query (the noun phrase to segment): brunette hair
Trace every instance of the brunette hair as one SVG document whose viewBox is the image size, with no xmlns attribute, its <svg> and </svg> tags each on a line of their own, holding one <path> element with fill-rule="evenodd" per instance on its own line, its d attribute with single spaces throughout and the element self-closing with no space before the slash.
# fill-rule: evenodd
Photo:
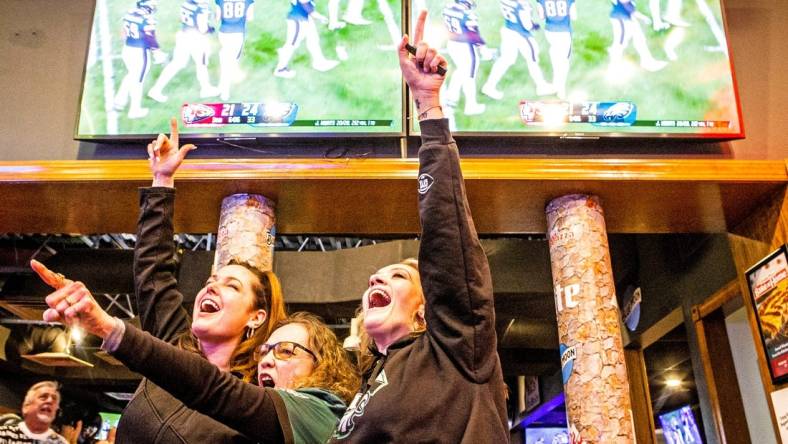
<svg viewBox="0 0 788 444">
<path fill-rule="evenodd" d="M 271 271 L 262 271 L 248 263 L 233 260 L 224 266 L 235 265 L 244 267 L 257 277 L 258 282 L 253 284 L 252 289 L 255 295 L 254 308 L 266 310 L 267 316 L 263 324 L 257 329 L 246 329 L 243 337 L 231 356 L 229 362 L 229 372 L 239 374 L 245 382 L 252 382 L 256 380 L 257 364 L 253 357 L 254 351 L 260 344 L 265 342 L 276 327 L 275 326 L 278 322 L 286 317 L 281 285 L 276 275 Z M 203 355 L 196 337 L 190 329 L 184 331 L 177 340 L 177 345 L 182 349 Z"/>
<path fill-rule="evenodd" d="M 364 327 L 364 322 L 363 309 L 360 305 L 356 312 L 356 318 L 359 319 L 359 332 L 358 334 L 360 342 L 359 346 L 358 365 L 362 374 L 366 374 L 371 368 L 374 363 L 375 359 L 374 355 L 370 352 L 370 347 L 374 342 Z M 412 314 L 413 320 L 411 335 L 419 335 L 427 330 L 426 320 L 423 313 L 417 311 Z M 406 265 L 416 270 L 420 277 L 418 265 L 418 260 L 414 258 L 408 258 L 399 262 L 398 264 Z M 423 292 L 419 279 L 418 285 L 422 303 L 425 303 Z"/>
<path fill-rule="evenodd" d="M 308 348 L 317 355 L 317 362 L 310 375 L 294 380 L 294 388 L 306 388 L 310 387 L 319 388 L 332 392 L 349 404 L 360 387 L 360 378 L 357 370 L 350 360 L 347 353 L 342 347 L 333 331 L 326 326 L 319 317 L 307 312 L 296 312 L 278 322 L 275 327 L 278 328 L 290 324 L 300 324 L 307 330 L 309 341 Z"/>
</svg>

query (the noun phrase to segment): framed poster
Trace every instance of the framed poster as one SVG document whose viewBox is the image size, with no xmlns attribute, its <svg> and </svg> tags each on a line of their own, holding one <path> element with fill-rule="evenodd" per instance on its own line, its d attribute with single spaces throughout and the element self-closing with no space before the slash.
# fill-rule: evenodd
<svg viewBox="0 0 788 444">
<path fill-rule="evenodd" d="M 785 244 L 745 272 L 761 338 L 773 383 L 777 384 L 788 381 L 788 249 Z"/>
<path fill-rule="evenodd" d="M 530 411 L 539 406 L 541 402 L 539 390 L 539 381 L 537 376 L 525 376 L 525 411 Z"/>
</svg>

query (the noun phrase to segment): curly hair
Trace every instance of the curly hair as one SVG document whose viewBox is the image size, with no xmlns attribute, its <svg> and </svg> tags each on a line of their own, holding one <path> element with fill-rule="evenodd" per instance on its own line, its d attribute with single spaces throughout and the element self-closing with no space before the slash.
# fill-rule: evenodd
<svg viewBox="0 0 788 444">
<path fill-rule="evenodd" d="M 245 382 L 252 382 L 256 380 L 257 374 L 257 363 L 253 357 L 254 351 L 258 346 L 266 341 L 276 327 L 277 323 L 286 317 L 280 281 L 272 271 L 262 271 L 245 262 L 231 261 L 227 265 L 238 265 L 244 267 L 257 277 L 258 282 L 253 284 L 252 288 L 255 295 L 254 308 L 267 310 L 266 320 L 259 328 L 252 330 L 247 328 L 243 337 L 231 356 L 229 362 L 229 372 L 239 374 Z M 199 346 L 199 342 L 195 335 L 189 330 L 185 330 L 177 340 L 177 345 L 181 348 L 204 356 Z"/>
<path fill-rule="evenodd" d="M 310 375 L 295 380 L 293 389 L 310 387 L 319 388 L 332 392 L 349 404 L 360 386 L 360 378 L 357 369 L 351 362 L 346 351 L 342 347 L 333 331 L 329 329 L 321 319 L 315 315 L 307 312 L 295 312 L 286 318 L 279 321 L 274 328 L 278 328 L 290 324 L 298 324 L 303 326 L 307 331 L 309 338 L 308 347 L 318 356 L 318 361 Z"/>
<path fill-rule="evenodd" d="M 374 363 L 375 359 L 374 355 L 370 351 L 370 347 L 374 342 L 367 332 L 364 326 L 363 305 L 356 310 L 356 317 L 359 321 L 359 331 L 358 335 L 360 340 L 359 351 L 357 361 L 362 374 L 368 373 Z M 427 327 L 423 313 L 417 311 L 412 314 L 413 320 L 411 335 L 418 335 L 426 331 Z M 406 265 L 416 270 L 418 278 L 419 276 L 418 260 L 414 258 L 408 258 L 399 262 L 398 264 Z M 418 286 L 422 303 L 425 303 L 423 292 L 420 281 L 413 283 Z"/>
</svg>

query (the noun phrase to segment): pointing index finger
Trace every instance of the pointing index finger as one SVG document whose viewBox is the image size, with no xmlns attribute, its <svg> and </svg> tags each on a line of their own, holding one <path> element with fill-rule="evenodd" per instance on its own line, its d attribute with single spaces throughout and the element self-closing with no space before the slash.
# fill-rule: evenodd
<svg viewBox="0 0 788 444">
<path fill-rule="evenodd" d="M 45 283 L 56 290 L 61 288 L 72 282 L 67 279 L 61 274 L 53 272 L 40 262 L 35 260 L 31 260 L 30 264 L 32 268 Z"/>
<path fill-rule="evenodd" d="M 173 116 L 170 121 L 170 142 L 173 146 L 177 148 L 179 146 L 178 123 L 177 119 Z"/>
<path fill-rule="evenodd" d="M 414 31 L 414 38 L 413 45 L 416 46 L 420 43 L 423 37 L 425 24 L 427 15 L 427 11 L 428 10 L 424 9 L 420 11 Z"/>
</svg>

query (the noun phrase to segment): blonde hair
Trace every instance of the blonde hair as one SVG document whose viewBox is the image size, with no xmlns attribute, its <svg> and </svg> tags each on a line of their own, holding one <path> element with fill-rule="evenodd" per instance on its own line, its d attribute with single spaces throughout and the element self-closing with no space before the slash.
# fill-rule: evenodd
<svg viewBox="0 0 788 444">
<path fill-rule="evenodd" d="M 59 385 L 56 381 L 46 380 L 37 383 L 30 387 L 27 392 L 23 401 L 22 408 L 24 412 L 24 408 L 33 402 L 37 391 L 42 388 L 46 387 L 54 389 L 57 394 L 57 400 L 58 406 L 60 400 Z"/>
<path fill-rule="evenodd" d="M 317 316 L 307 312 L 296 312 L 278 322 L 274 328 L 278 328 L 290 324 L 299 324 L 307 330 L 309 341 L 308 348 L 317 355 L 318 360 L 312 372 L 307 376 L 296 379 L 293 388 L 320 388 L 332 392 L 349 404 L 360 386 L 360 378 L 357 370 L 352 364 L 346 352 L 342 347 L 333 331 L 328 328 Z"/>
<path fill-rule="evenodd" d="M 362 373 L 365 374 L 370 370 L 375 360 L 374 356 L 370 351 L 370 347 L 374 342 L 364 327 L 363 307 L 360 306 L 356 312 L 356 318 L 359 319 L 359 332 L 358 336 L 360 341 L 358 359 L 358 365 Z M 423 312 L 416 310 L 412 315 L 412 324 L 411 335 L 418 335 L 426 331 L 426 320 Z M 418 260 L 414 258 L 407 258 L 397 263 L 408 266 L 416 270 L 419 280 L 414 284 L 418 284 L 418 293 L 421 299 L 422 304 L 426 303 L 420 281 L 420 274 L 418 266 Z"/>
<path fill-rule="evenodd" d="M 286 317 L 284 302 L 280 281 L 272 271 L 262 271 L 244 262 L 231 261 L 227 265 L 238 265 L 244 267 L 257 277 L 258 281 L 252 288 L 255 295 L 254 309 L 265 309 L 267 313 L 266 321 L 258 328 L 252 330 L 247 328 L 244 335 L 231 356 L 228 364 L 230 372 L 239 374 L 242 380 L 249 382 L 255 381 L 257 376 L 257 362 L 253 359 L 254 350 L 268 339 L 278 323 Z M 191 330 L 185 330 L 177 340 L 178 347 L 205 356 L 200 349 L 198 340 Z"/>
</svg>

